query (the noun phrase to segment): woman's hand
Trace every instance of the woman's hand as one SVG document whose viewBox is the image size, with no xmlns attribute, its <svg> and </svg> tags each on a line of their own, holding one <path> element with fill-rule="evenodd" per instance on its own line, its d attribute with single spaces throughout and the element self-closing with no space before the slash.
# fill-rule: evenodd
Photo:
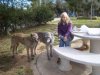
<svg viewBox="0 0 100 75">
<path fill-rule="evenodd" d="M 59 38 L 63 38 L 63 36 L 61 35 L 59 35 Z"/>
<path fill-rule="evenodd" d="M 64 39 L 64 41 L 67 41 L 67 36 L 65 36 Z"/>
</svg>

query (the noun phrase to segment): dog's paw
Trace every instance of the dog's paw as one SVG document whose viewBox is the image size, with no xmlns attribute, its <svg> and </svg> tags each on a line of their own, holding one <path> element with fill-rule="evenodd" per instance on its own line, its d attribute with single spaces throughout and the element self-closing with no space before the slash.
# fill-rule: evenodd
<svg viewBox="0 0 100 75">
<path fill-rule="evenodd" d="M 12 55 L 12 58 L 15 58 L 15 55 Z"/>
<path fill-rule="evenodd" d="M 51 59 L 49 56 L 48 58 L 49 62 Z"/>
<path fill-rule="evenodd" d="M 31 57 L 31 60 L 34 60 L 34 57 Z"/>
<path fill-rule="evenodd" d="M 36 57 L 34 56 L 36 55 L 31 55 L 32 58 Z"/>
<path fill-rule="evenodd" d="M 29 59 L 26 61 L 31 62 L 31 60 Z"/>
<path fill-rule="evenodd" d="M 15 54 L 18 54 L 18 52 L 15 52 Z"/>
<path fill-rule="evenodd" d="M 35 55 L 32 55 L 31 58 L 31 60 L 34 60 Z"/>
<path fill-rule="evenodd" d="M 36 53 L 33 55 L 38 55 Z"/>
<path fill-rule="evenodd" d="M 52 56 L 54 55 L 50 54 L 51 57 L 54 57 Z"/>
</svg>

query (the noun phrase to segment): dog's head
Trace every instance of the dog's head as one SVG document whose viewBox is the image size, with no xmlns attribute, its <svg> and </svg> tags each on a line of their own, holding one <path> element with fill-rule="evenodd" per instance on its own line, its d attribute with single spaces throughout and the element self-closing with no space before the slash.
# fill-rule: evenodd
<svg viewBox="0 0 100 75">
<path fill-rule="evenodd" d="M 47 43 L 54 43 L 54 34 L 51 32 L 47 32 L 46 31 L 45 36 Z"/>
<path fill-rule="evenodd" d="M 31 36 L 30 34 L 32 41 L 38 41 L 38 34 L 36 33 L 31 33 Z"/>
</svg>

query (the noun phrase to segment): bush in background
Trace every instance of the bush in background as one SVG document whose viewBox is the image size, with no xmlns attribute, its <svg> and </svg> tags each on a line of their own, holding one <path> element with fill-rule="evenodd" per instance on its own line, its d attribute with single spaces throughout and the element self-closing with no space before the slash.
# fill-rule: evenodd
<svg viewBox="0 0 100 75">
<path fill-rule="evenodd" d="M 78 16 L 77 19 L 91 19 L 90 17 L 80 16 Z M 92 20 L 97 20 L 97 16 L 93 16 L 92 19 Z"/>
<path fill-rule="evenodd" d="M 37 7 L 35 10 L 34 19 L 34 21 L 38 22 L 38 24 L 47 24 L 45 23 L 53 19 L 53 14 L 54 14 L 52 10 L 53 9 L 51 9 L 47 6 L 39 6 L 41 7 Z"/>
</svg>

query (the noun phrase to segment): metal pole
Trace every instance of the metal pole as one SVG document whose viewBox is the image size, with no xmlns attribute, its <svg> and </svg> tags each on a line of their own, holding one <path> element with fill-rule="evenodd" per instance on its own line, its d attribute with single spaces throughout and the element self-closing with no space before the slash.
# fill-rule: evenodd
<svg viewBox="0 0 100 75">
<path fill-rule="evenodd" d="M 91 21 L 92 19 L 92 14 L 93 4 L 93 0 L 91 0 Z"/>
<path fill-rule="evenodd" d="M 41 7 L 41 2 L 42 4 L 41 0 L 39 0 L 40 5 Z"/>
</svg>

